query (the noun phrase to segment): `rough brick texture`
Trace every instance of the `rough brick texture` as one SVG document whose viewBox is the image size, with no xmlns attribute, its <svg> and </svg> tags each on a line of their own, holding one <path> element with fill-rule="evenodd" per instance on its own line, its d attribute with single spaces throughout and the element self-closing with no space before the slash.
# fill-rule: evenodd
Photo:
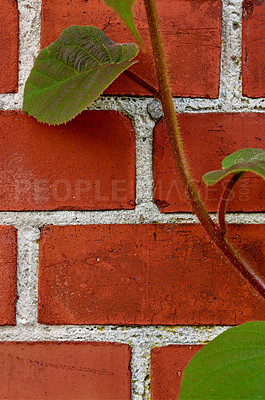
<svg viewBox="0 0 265 400">
<path fill-rule="evenodd" d="M 207 172 L 221 168 L 221 160 L 236 150 L 249 147 L 265 148 L 265 114 L 229 114 L 185 114 L 179 115 L 180 123 L 184 145 L 192 176 L 202 198 L 205 202 L 208 210 L 213 212 L 217 211 L 220 197 L 227 183 L 227 179 L 213 186 L 205 185 L 201 177 Z M 153 164 L 155 185 L 154 190 L 154 201 L 163 213 L 186 211 L 192 211 L 177 174 L 166 130 L 165 120 L 161 120 L 155 127 L 154 136 Z M 247 212 L 264 211 L 265 188 L 263 179 L 253 174 L 249 173 L 240 180 L 233 192 L 228 205 L 228 211 L 243 211 Z"/>
<path fill-rule="evenodd" d="M 123 344 L 105 343 L 37 342 L 30 343 L 22 342 L 0 343 L 0 373 L 1 377 L 0 394 L 1 399 L 19 400 L 24 399 L 52 400 L 59 399 L 65 400 L 80 399 L 98 400 L 109 399 L 130 400 L 130 373 L 129 369 L 130 357 L 130 347 Z"/>
<path fill-rule="evenodd" d="M 264 39 L 265 21 L 265 5 L 263 0 L 258 0 L 252 1 L 248 0 L 244 0 L 243 5 L 243 55 L 242 59 L 243 63 L 243 72 L 242 76 L 243 90 L 243 95 L 256 98 L 261 97 L 265 97 L 265 76 L 264 72 L 265 68 L 265 43 Z"/>
<path fill-rule="evenodd" d="M 151 400 L 160 400 L 164 399 L 177 400 L 180 388 L 181 380 L 185 369 L 192 357 L 203 347 L 198 345 L 194 346 L 189 346 L 185 345 L 183 346 L 172 345 L 153 349 L 151 355 Z"/>
<path fill-rule="evenodd" d="M 0 226 L 0 325 L 16 325 L 16 309 L 15 305 L 16 301 L 16 277 L 17 255 L 17 233 L 15 228 L 11 226 Z"/>
<path fill-rule="evenodd" d="M 20 112 L 2 111 L 0 115 L 0 183 L 1 189 L 0 210 L 12 211 L 29 210 L 80 210 L 129 209 L 134 208 L 135 196 L 135 168 L 134 131 L 130 120 L 124 115 L 111 111 L 86 111 L 67 124 L 54 127 L 38 123 Z"/>
<path fill-rule="evenodd" d="M 222 4 L 220 0 L 206 0 L 202 1 L 194 0 L 157 0 L 157 4 L 169 67 L 170 77 L 174 96 L 209 97 L 214 98 L 218 97 L 219 88 L 220 66 L 221 30 Z M 120 42 L 134 41 L 129 32 L 114 13 L 102 1 L 88 0 L 81 0 L 74 2 L 70 0 L 44 0 L 42 8 L 42 47 L 46 46 L 58 37 L 63 29 L 70 25 L 94 25 L 101 29 L 115 41 Z M 131 70 L 150 83 L 156 85 L 156 77 L 149 36 L 143 2 L 136 2 L 135 11 L 137 25 L 144 40 L 146 53 L 138 55 L 139 62 Z M 147 91 L 139 86 L 123 75 L 104 93 L 110 94 L 151 95 Z"/>
<path fill-rule="evenodd" d="M 16 92 L 18 87 L 18 54 L 19 32 L 18 22 L 19 23 L 17 0 L 0 0 L 0 71 L 0 93 Z"/>
<path fill-rule="evenodd" d="M 167 325 L 190 324 L 194 325 L 205 324 L 238 324 L 249 320 L 265 318 L 264 301 L 214 247 L 199 225 L 165 225 L 119 225 L 46 227 L 42 230 L 40 242 L 38 322 L 46 324 L 156 324 Z M 265 226 L 257 225 L 233 226 L 230 232 L 233 242 L 241 249 L 243 254 L 250 255 L 260 274 L 264 276 L 265 246 L 264 248 Z M 250 247 L 252 251 L 248 254 Z"/>
</svg>

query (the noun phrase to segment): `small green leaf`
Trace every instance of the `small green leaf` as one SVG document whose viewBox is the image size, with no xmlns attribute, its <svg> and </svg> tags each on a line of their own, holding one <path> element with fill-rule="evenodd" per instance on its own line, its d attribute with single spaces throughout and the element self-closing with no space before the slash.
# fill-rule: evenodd
<svg viewBox="0 0 265 400">
<path fill-rule="evenodd" d="M 125 23 L 128 28 L 136 39 L 138 43 L 142 46 L 142 41 L 139 33 L 135 26 L 133 13 L 132 8 L 134 4 L 135 0 L 103 0 L 106 4 L 114 10 Z"/>
<path fill-rule="evenodd" d="M 188 365 L 184 373 L 179 396 L 179 400 L 200 400 L 224 400 L 228 399 L 253 400 L 265 398 L 265 321 L 254 321 L 228 330 L 220 335 L 197 353 Z"/>
<path fill-rule="evenodd" d="M 134 59 L 138 52 L 137 44 L 116 44 L 103 32 L 97 28 L 90 26 L 72 26 L 65 29 L 57 40 L 41 51 L 36 60 L 34 66 L 26 83 L 24 95 L 23 111 L 40 121 L 55 125 L 69 121 L 93 103 L 108 86 L 125 70 L 135 63 Z"/>
<path fill-rule="evenodd" d="M 246 148 L 237 151 L 226 157 L 222 162 L 222 167 L 223 169 L 227 169 L 238 163 L 244 163 L 261 160 L 265 161 L 265 150 L 263 149 L 251 148 Z"/>
<path fill-rule="evenodd" d="M 242 172 L 252 172 L 259 175 L 265 179 L 265 149 L 246 148 L 238 151 L 226 157 L 222 162 L 222 168 L 224 169 L 209 172 L 203 176 L 204 182 L 209 185 L 213 185 L 224 178 L 231 174 L 236 174 Z"/>
</svg>

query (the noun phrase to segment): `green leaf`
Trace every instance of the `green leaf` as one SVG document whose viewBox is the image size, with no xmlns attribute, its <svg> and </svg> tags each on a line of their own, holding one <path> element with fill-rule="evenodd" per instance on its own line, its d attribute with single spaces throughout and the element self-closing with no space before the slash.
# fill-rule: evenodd
<svg viewBox="0 0 265 400">
<path fill-rule="evenodd" d="M 265 160 L 265 150 L 263 149 L 250 148 L 246 148 L 237 151 L 226 157 L 222 162 L 222 167 L 223 169 L 227 169 L 238 163 L 245 163 L 257 160 Z"/>
<path fill-rule="evenodd" d="M 224 332 L 198 352 L 191 361 L 184 372 L 181 388 L 179 396 L 179 400 L 189 399 L 192 400 L 214 400 L 237 399 L 246 400 L 265 399 L 265 321 L 257 321 L 247 323 Z"/>
<path fill-rule="evenodd" d="M 34 66 L 26 83 L 24 95 L 23 111 L 35 117 L 38 121 L 53 124 L 66 123 L 93 103 L 108 86 L 124 71 L 136 62 L 131 60 L 138 54 L 138 48 L 136 44 L 116 44 L 103 32 L 95 27 L 87 26 L 71 26 L 64 30 L 58 39 L 40 52 L 35 62 Z"/>
<path fill-rule="evenodd" d="M 136 28 L 134 21 L 134 18 L 132 8 L 134 4 L 135 0 L 103 0 L 106 4 L 114 10 L 125 23 L 128 28 L 136 39 L 138 43 L 142 46 L 142 41 L 139 33 Z"/>
<path fill-rule="evenodd" d="M 224 169 L 209 172 L 203 176 L 204 182 L 209 185 L 213 185 L 224 178 L 231 174 L 236 174 L 242 172 L 252 172 L 259 175 L 265 179 L 265 149 L 246 148 L 238 151 L 226 157 L 222 162 L 222 168 Z"/>
</svg>

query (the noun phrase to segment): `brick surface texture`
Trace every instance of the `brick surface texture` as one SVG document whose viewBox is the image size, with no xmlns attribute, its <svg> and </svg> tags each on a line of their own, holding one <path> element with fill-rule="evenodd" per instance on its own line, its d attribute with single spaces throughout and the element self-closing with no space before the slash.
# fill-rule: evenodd
<svg viewBox="0 0 265 400">
<path fill-rule="evenodd" d="M 0 295 L 0 325 L 16 325 L 16 312 L 15 308 L 16 298 L 16 279 L 17 257 L 17 233 L 16 229 L 11 226 L 0 226 Z"/>
<path fill-rule="evenodd" d="M 203 347 L 199 345 L 193 346 L 184 345 L 184 346 L 172 345 L 153 349 L 151 355 L 151 400 L 160 400 L 164 399 L 177 400 L 180 388 L 181 381 L 185 368 L 194 355 Z"/>
<path fill-rule="evenodd" d="M 0 0 L 0 70 L 0 93 L 5 93 L 16 92 L 18 88 L 18 50 L 19 32 L 18 21 L 19 23 L 17 0 Z"/>
<path fill-rule="evenodd" d="M 261 0 L 254 1 L 244 0 L 243 5 L 243 73 L 242 77 L 243 81 L 243 95 L 256 98 L 265 96 L 265 76 L 264 72 L 265 68 L 265 43 L 264 39 L 265 21 L 265 3 Z"/>
<path fill-rule="evenodd" d="M 159 0 L 156 2 L 161 20 L 161 27 L 166 47 L 167 58 L 169 65 L 172 88 L 174 96 L 217 98 L 219 89 L 221 37 L 221 24 L 222 6 L 220 0 L 205 0 L 201 3 L 196 0 Z M 124 26 L 114 14 L 102 1 L 88 0 L 81 0 L 73 2 L 69 0 L 44 0 L 42 8 L 42 47 L 46 46 L 58 37 L 63 29 L 70 25 L 92 25 L 104 30 L 107 35 L 116 42 L 123 43 L 135 41 Z M 135 6 L 136 22 L 143 38 L 146 54 L 141 53 L 138 57 L 139 62 L 131 70 L 152 84 L 156 84 L 156 78 L 143 2 L 138 1 Z M 130 79 L 123 75 L 105 92 L 109 94 L 150 95 L 147 91 L 134 83 Z M 182 54 L 181 58 L 176 56 L 176 52 Z"/>
<path fill-rule="evenodd" d="M 209 211 L 217 212 L 219 199 L 229 179 L 213 186 L 206 186 L 202 180 L 202 176 L 209 171 L 221 169 L 221 161 L 228 155 L 240 149 L 249 147 L 260 148 L 265 148 L 265 114 L 222 114 L 185 114 L 179 115 L 183 141 L 190 167 L 191 173 L 199 192 L 206 204 Z M 153 162 L 155 187 L 154 192 L 154 201 L 162 212 L 166 213 L 192 210 L 187 201 L 175 168 L 169 141 L 167 135 L 165 121 L 161 120 L 156 126 L 154 132 L 154 139 Z M 260 212 L 264 210 L 265 194 L 265 187 L 261 178 L 253 174 L 247 174 L 237 185 L 228 204 L 228 211 Z"/>
<path fill-rule="evenodd" d="M 137 84 L 127 72 L 119 76 L 91 107 L 66 124 L 54 126 L 40 123 L 22 112 L 25 82 L 39 51 L 58 38 L 64 28 L 73 25 L 93 25 L 101 29 L 115 42 L 127 43 L 136 41 L 116 14 L 101 0 L 0 0 L 0 327 L 0 399 L 68 400 L 177 400 L 184 369 L 191 358 L 200 348 L 230 326 L 265 318 L 265 300 L 218 250 L 194 217 L 177 174 L 170 147 L 164 117 L 153 94 L 139 84 L 141 79 L 158 89 L 150 38 L 143 0 L 134 1 L 135 22 L 143 39 L 145 51 L 141 48 L 131 71 L 139 77 Z M 265 148 L 265 0 L 155 0 L 159 15 L 175 109 L 178 115 L 184 148 L 193 178 L 207 210 L 214 214 L 217 210 L 220 197 L 228 181 L 207 188 L 201 179 L 205 173 L 221 168 L 221 161 L 229 154 L 243 148 Z M 239 253 L 243 255 L 261 279 L 265 280 L 265 184 L 261 177 L 248 173 L 237 184 L 228 204 L 228 237 Z M 64 60 L 75 55 L 70 51 Z"/>
<path fill-rule="evenodd" d="M 84 112 L 74 120 L 65 125 L 50 127 L 46 124 L 41 124 L 19 112 L 1 111 L 0 116 L 0 184 L 2 189 L 0 201 L 0 209 L 5 211 L 42 210 L 75 210 L 133 209 L 135 201 L 135 166 L 134 133 L 130 120 L 124 115 L 111 111 L 90 111 Z"/>
<path fill-rule="evenodd" d="M 26 399 L 30 400 L 81 399 L 97 400 L 108 399 L 130 400 L 130 373 L 129 369 L 130 357 L 130 349 L 127 344 L 99 343 L 44 342 L 40 343 L 36 342 L 30 343 L 22 342 L 2 343 L 0 345 L 0 372 L 1 376 L 0 395 L 1 399 L 8 399 L 17 400 Z"/>
<path fill-rule="evenodd" d="M 195 225 L 124 225 L 47 227 L 42 231 L 40 243 L 39 276 L 39 298 L 38 319 L 41 324 L 156 324 L 163 325 L 194 324 L 222 324 L 232 325 L 255 319 L 265 318 L 264 302 L 227 262 L 215 248 L 201 228 Z M 231 230 L 231 235 L 240 249 L 246 254 L 250 245 L 255 247 L 255 260 L 260 269 L 260 273 L 264 275 L 264 246 L 265 226 L 234 226 Z"/>
</svg>

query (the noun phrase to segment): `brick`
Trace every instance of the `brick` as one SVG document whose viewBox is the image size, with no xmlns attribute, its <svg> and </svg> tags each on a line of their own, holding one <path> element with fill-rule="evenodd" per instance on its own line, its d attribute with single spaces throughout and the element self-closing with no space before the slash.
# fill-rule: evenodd
<svg viewBox="0 0 265 400">
<path fill-rule="evenodd" d="M 265 319 L 264 301 L 217 250 L 201 227 L 197 225 L 152 224 L 152 225 L 47 226 L 41 231 L 39 262 L 39 289 L 38 322 L 45 324 L 66 324 L 171 325 L 213 325 L 230 325 L 242 323 L 249 320 Z M 264 247 L 265 225 L 235 226 L 230 228 L 233 241 L 250 259 L 262 277 L 264 273 L 265 245 Z"/>
<path fill-rule="evenodd" d="M 240 149 L 250 147 L 265 148 L 265 115 L 253 113 L 231 114 L 215 114 L 182 114 L 178 116 L 180 121 L 183 143 L 193 179 L 208 211 L 213 212 L 217 211 L 220 197 L 229 179 L 212 186 L 205 185 L 201 177 L 207 172 L 221 168 L 221 161 L 228 155 Z M 176 170 L 166 130 L 165 121 L 161 120 L 157 125 L 154 131 L 153 167 L 154 173 L 154 201 L 162 213 L 191 211 Z M 228 205 L 228 211 L 233 212 L 264 212 L 265 188 L 263 179 L 251 173 L 249 173 L 239 181 L 233 192 Z"/>
<path fill-rule="evenodd" d="M 264 1 L 260 0 L 252 1 L 244 0 L 243 5 L 243 24 L 242 41 L 243 45 L 242 50 L 242 78 L 243 94 L 244 96 L 256 98 L 265 96 L 265 77 L 264 73 L 265 67 L 265 43 L 264 39 L 265 19 L 265 6 Z"/>
<path fill-rule="evenodd" d="M 157 4 L 169 67 L 170 80 L 174 96 L 195 97 L 206 97 L 217 98 L 219 91 L 220 63 L 222 5 L 220 0 L 205 0 L 200 2 L 196 0 L 157 0 Z M 101 29 L 115 41 L 120 42 L 128 42 L 135 41 L 116 15 L 102 1 L 88 0 L 81 0 L 74 2 L 70 0 L 42 0 L 42 26 L 41 41 L 44 48 L 58 37 L 63 29 L 70 25 L 93 25 Z M 143 39 L 146 50 L 145 54 L 141 53 L 138 58 L 139 62 L 130 69 L 153 85 L 157 84 L 147 24 L 143 2 L 136 2 L 135 9 L 136 22 Z M 132 80 L 123 75 L 104 93 L 109 94 L 136 95 L 142 96 L 151 95 L 147 91 L 131 81 Z"/>
<path fill-rule="evenodd" d="M 122 114 L 112 111 L 85 111 L 72 121 L 67 124 L 54 127 L 38 123 L 24 114 L 14 111 L 1 111 L 0 116 L 0 183 L 1 189 L 0 210 L 12 211 L 35 210 L 93 210 L 116 209 L 133 209 L 135 205 L 135 144 L 134 131 L 130 120 Z"/>
<path fill-rule="evenodd" d="M 191 359 L 203 346 L 197 345 L 189 346 L 187 345 L 171 345 L 153 349 L 151 355 L 151 400 L 160 400 L 164 399 L 177 400 L 180 388 L 181 380 L 185 369 Z"/>
<path fill-rule="evenodd" d="M 18 86 L 18 54 L 19 32 L 18 22 L 19 23 L 17 0 L 0 0 L 0 39 L 1 37 L 0 46 L 0 93 L 17 92 Z"/>
<path fill-rule="evenodd" d="M 16 325 L 16 299 L 17 295 L 16 290 L 16 274 L 17 252 L 17 232 L 15 228 L 11 226 L 0 226 L 0 325 Z"/>
<path fill-rule="evenodd" d="M 75 342 L 1 342 L 0 347 L 0 372 L 1 376 L 0 395 L 1 399 L 36 399 L 40 400 L 71 399 L 107 400 L 112 399 L 130 399 L 130 373 L 129 369 L 130 357 L 130 349 L 128 345 L 111 343 Z"/>
</svg>

